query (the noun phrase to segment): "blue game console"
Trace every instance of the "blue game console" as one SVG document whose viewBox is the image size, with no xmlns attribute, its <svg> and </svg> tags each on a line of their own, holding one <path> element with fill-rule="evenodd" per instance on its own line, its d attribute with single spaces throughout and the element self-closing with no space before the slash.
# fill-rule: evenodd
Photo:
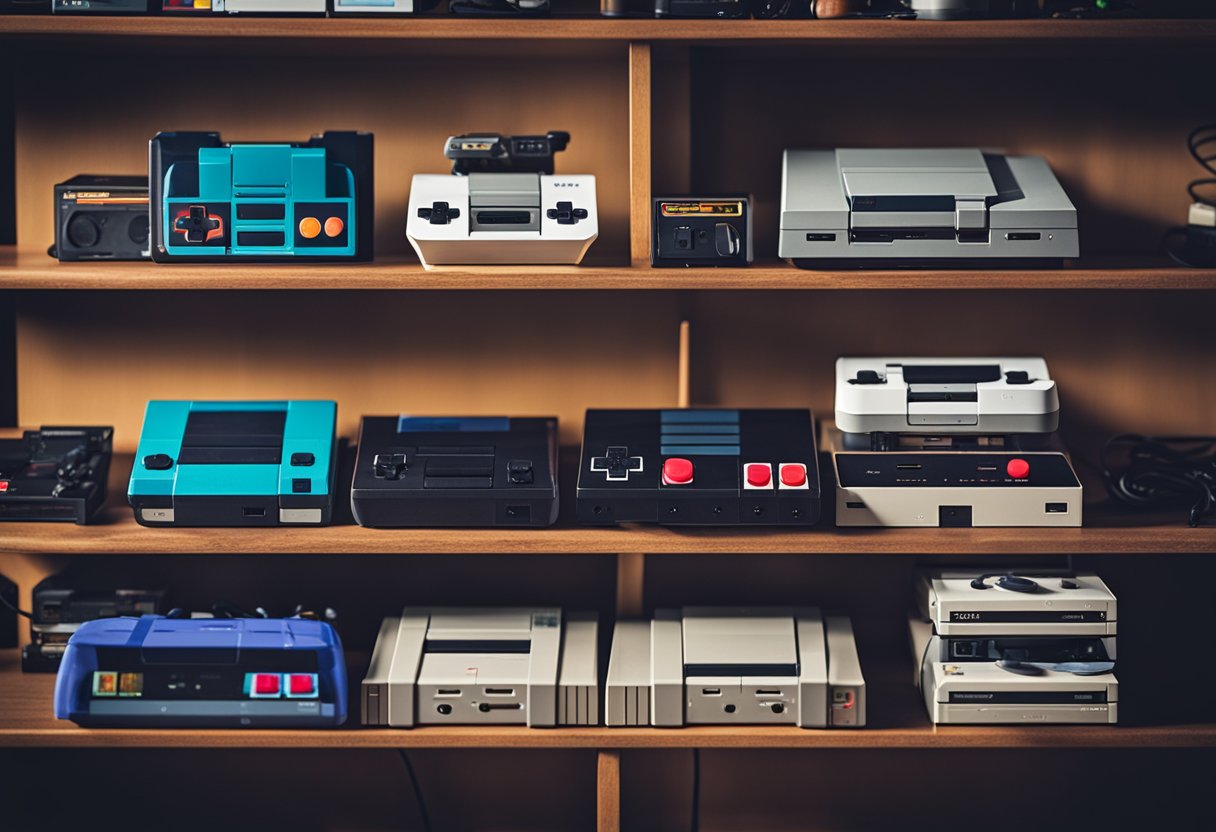
<svg viewBox="0 0 1216 832">
<path fill-rule="evenodd" d="M 149 171 L 153 260 L 160 262 L 187 261 L 281 261 L 286 258 L 371 260 L 373 240 L 373 140 L 370 133 L 328 132 L 303 143 L 223 143 L 218 133 L 177 132 L 157 134 L 150 142 Z"/>
<path fill-rule="evenodd" d="M 333 401 L 149 401 L 127 495 L 138 522 L 146 526 L 243 526 L 322 525 L 331 521 L 336 461 L 335 445 L 336 405 Z"/>
<path fill-rule="evenodd" d="M 149 615 L 86 621 L 69 641 L 55 682 L 54 715 L 86 727 L 331 727 L 343 724 L 347 711 L 347 682 L 341 639 L 327 622 L 300 618 L 178 619 Z"/>
</svg>

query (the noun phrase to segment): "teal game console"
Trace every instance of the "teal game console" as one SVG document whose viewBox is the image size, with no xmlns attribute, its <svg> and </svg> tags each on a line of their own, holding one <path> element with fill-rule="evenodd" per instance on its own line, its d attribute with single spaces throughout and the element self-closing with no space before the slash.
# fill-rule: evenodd
<svg viewBox="0 0 1216 832">
<path fill-rule="evenodd" d="M 148 403 L 127 495 L 138 523 L 147 526 L 244 526 L 323 525 L 331 521 L 336 461 L 335 442 L 336 402 L 328 401 L 153 401 Z"/>
</svg>

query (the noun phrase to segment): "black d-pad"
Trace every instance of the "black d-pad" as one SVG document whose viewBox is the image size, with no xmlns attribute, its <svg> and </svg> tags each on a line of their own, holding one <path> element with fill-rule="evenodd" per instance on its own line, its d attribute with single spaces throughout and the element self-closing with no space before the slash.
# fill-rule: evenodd
<svg viewBox="0 0 1216 832">
<path fill-rule="evenodd" d="M 613 481 L 627 481 L 631 472 L 641 472 L 643 468 L 643 458 L 639 456 L 629 456 L 627 446 L 609 446 L 605 456 L 591 457 L 591 471 L 605 472 L 608 480 Z"/>
<path fill-rule="evenodd" d="M 219 228 L 221 224 L 219 219 L 213 219 L 208 216 L 206 205 L 191 205 L 187 216 L 178 217 L 174 223 L 174 229 L 185 233 L 185 241 L 191 243 L 201 243 L 206 241 L 208 232 Z"/>
<path fill-rule="evenodd" d="M 559 201 L 554 208 L 548 209 L 546 214 L 549 219 L 556 220 L 558 224 L 567 225 L 571 225 L 575 224 L 580 220 L 588 218 L 588 211 L 585 209 L 573 207 L 573 203 L 569 201 Z"/>
<path fill-rule="evenodd" d="M 373 461 L 373 473 L 376 478 L 394 480 L 398 479 L 407 468 L 407 456 L 403 452 L 393 454 L 376 454 Z"/>
<path fill-rule="evenodd" d="M 418 214 L 419 218 L 427 220 L 432 224 L 440 225 L 447 224 L 452 220 L 459 218 L 461 209 L 450 207 L 449 202 L 435 201 L 430 208 L 418 208 Z"/>
</svg>

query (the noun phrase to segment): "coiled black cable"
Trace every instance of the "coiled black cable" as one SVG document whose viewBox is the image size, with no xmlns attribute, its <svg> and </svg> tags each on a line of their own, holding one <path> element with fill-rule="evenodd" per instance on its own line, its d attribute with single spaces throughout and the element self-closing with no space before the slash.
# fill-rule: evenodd
<svg viewBox="0 0 1216 832">
<path fill-rule="evenodd" d="M 1216 436 L 1167 437 L 1121 434 L 1107 441 L 1101 456 L 1101 467 L 1104 484 L 1112 499 L 1140 510 L 1187 508 L 1188 524 L 1192 527 L 1198 526 L 1211 512 L 1216 501 Z M 1123 452 L 1118 464 L 1112 461 L 1116 451 Z"/>
<path fill-rule="evenodd" d="M 1193 159 L 1212 176 L 1202 177 L 1192 180 L 1187 186 L 1187 192 L 1192 202 L 1216 208 L 1216 200 L 1211 196 L 1204 196 L 1205 189 L 1210 191 L 1216 187 L 1216 123 L 1198 126 L 1188 134 L 1187 141 L 1188 150 Z M 1166 253 L 1172 260 L 1186 267 L 1197 267 L 1199 264 L 1189 262 L 1176 252 L 1170 241 L 1180 237 L 1186 238 L 1189 230 L 1184 226 L 1176 226 L 1167 230 L 1163 238 L 1163 246 Z"/>
</svg>

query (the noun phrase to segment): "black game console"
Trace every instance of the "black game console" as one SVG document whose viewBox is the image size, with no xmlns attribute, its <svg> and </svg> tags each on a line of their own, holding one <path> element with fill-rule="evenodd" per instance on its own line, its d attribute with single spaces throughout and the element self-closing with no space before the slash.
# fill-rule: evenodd
<svg viewBox="0 0 1216 832">
<path fill-rule="evenodd" d="M 747 18 L 751 16 L 751 0 L 655 0 L 654 10 L 656 17 L 709 18 Z"/>
<path fill-rule="evenodd" d="M 162 589 L 116 588 L 112 585 L 102 586 L 81 583 L 64 573 L 46 578 L 33 588 L 30 625 L 31 643 L 24 647 L 22 653 L 22 671 L 27 672 L 57 672 L 69 639 L 85 622 L 105 618 L 162 614 L 167 611 L 166 592 Z"/>
<path fill-rule="evenodd" d="M 750 198 L 744 195 L 706 197 L 690 196 L 653 198 L 652 267 L 728 266 L 747 266 L 753 259 L 751 225 Z"/>
<path fill-rule="evenodd" d="M 104 502 L 111 455 L 112 427 L 44 427 L 39 430 L 25 431 L 21 439 L 0 439 L 0 520 L 39 521 L 73 521 L 79 524 L 87 523 Z"/>
<path fill-rule="evenodd" d="M 649 522 L 667 525 L 813 525 L 820 517 L 820 494 L 817 456 L 812 414 L 806 409 L 676 409 L 668 410 L 587 410 L 577 490 L 577 517 L 580 522 L 599 525 L 632 522 Z"/>
<path fill-rule="evenodd" d="M 555 523 L 558 510 L 557 469 L 557 421 L 553 418 L 516 418 L 494 417 L 447 418 L 403 417 L 363 417 L 352 489 L 352 511 L 358 524 L 373 527 L 503 526 L 542 527 Z"/>
<path fill-rule="evenodd" d="M 449 137 L 445 145 L 444 157 L 452 161 L 452 173 L 456 175 L 496 172 L 532 173 L 552 175 L 555 169 L 554 155 L 568 148 L 570 133 L 562 131 L 550 131 L 544 135 L 513 136 L 494 133 L 474 133 Z"/>
<path fill-rule="evenodd" d="M 53 0 L 53 14 L 92 14 L 97 15 L 140 14 L 148 14 L 150 10 L 149 0 Z"/>
<path fill-rule="evenodd" d="M 525 17 L 546 16 L 551 12 L 550 0 L 449 0 L 449 11 L 454 14 L 474 16 L 509 17 Z"/>
<path fill-rule="evenodd" d="M 99 260 L 140 260 L 150 258 L 149 197 L 147 176 L 100 176 L 81 174 L 55 186 L 55 244 L 50 254 L 62 261 Z"/>
</svg>

